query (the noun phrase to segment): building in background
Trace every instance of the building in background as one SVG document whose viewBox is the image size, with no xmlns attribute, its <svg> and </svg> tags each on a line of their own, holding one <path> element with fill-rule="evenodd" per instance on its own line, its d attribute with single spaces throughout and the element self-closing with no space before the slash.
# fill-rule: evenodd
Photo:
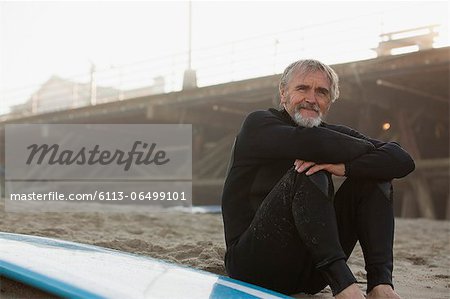
<svg viewBox="0 0 450 299">
<path fill-rule="evenodd" d="M 165 78 L 161 76 L 154 78 L 154 84 L 135 89 L 127 90 L 123 90 L 111 87 L 101 86 L 97 86 L 91 82 L 83 83 L 68 80 L 57 76 L 53 76 L 43 84 L 39 89 L 34 92 L 26 102 L 11 107 L 10 116 L 23 116 L 73 109 L 88 106 L 95 104 L 100 104 L 155 94 L 164 93 Z"/>
</svg>

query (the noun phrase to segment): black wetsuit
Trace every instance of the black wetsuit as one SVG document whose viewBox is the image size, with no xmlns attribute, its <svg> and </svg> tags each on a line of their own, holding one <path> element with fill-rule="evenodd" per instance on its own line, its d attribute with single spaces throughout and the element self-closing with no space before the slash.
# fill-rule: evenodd
<svg viewBox="0 0 450 299">
<path fill-rule="evenodd" d="M 266 111 L 257 111 L 248 115 L 236 139 L 223 192 L 222 209 L 227 249 L 225 260 L 227 272 L 232 277 L 288 294 L 301 292 L 316 293 L 329 284 L 335 294 L 356 281 L 345 262 L 359 239 L 363 249 L 368 277 L 368 290 L 381 283 L 392 284 L 392 248 L 394 227 L 392 205 L 392 187 L 389 181 L 406 175 L 414 169 L 414 161 L 397 143 L 380 141 L 368 138 L 350 128 L 322 123 L 319 127 L 307 128 L 297 126 L 285 110 L 270 109 Z M 331 175 L 323 171 L 309 177 L 293 170 L 294 159 L 324 163 L 345 163 L 347 179 L 335 195 L 331 180 Z"/>
</svg>

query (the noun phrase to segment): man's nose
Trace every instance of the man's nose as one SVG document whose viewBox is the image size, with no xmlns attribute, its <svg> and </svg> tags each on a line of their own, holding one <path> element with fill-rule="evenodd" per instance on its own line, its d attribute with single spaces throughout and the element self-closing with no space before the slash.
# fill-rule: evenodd
<svg viewBox="0 0 450 299">
<path fill-rule="evenodd" d="M 310 90 L 306 93 L 306 97 L 305 98 L 307 102 L 311 103 L 315 103 L 317 102 L 316 95 L 314 91 L 315 90 Z"/>
</svg>

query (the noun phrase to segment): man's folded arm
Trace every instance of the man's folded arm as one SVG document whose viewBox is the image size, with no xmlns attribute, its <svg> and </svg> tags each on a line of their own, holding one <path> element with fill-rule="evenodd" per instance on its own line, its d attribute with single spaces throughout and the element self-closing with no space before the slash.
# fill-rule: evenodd
<svg viewBox="0 0 450 299">
<path fill-rule="evenodd" d="M 374 145 L 375 149 L 356 158 L 345 163 L 346 173 L 345 173 L 347 177 L 357 177 L 389 180 L 406 176 L 416 168 L 413 160 L 409 154 L 396 142 L 384 142 L 374 139 L 369 138 L 354 130 L 343 126 L 338 126 L 328 125 L 327 127 L 345 134 L 368 141 Z"/>
<path fill-rule="evenodd" d="M 344 174 L 348 177 L 358 177 L 380 179 L 390 180 L 396 178 L 400 178 L 405 176 L 412 172 L 415 168 L 414 162 L 407 152 L 402 149 L 396 142 L 388 142 L 377 148 L 371 152 L 363 155 L 351 161 L 345 163 L 346 170 Z"/>
<path fill-rule="evenodd" d="M 351 161 L 362 155 L 371 151 L 375 148 L 369 141 L 357 138 L 322 127 L 305 128 L 292 126 L 286 123 L 268 111 L 257 111 L 249 115 L 245 121 L 238 139 L 242 146 L 247 149 L 244 154 L 248 157 L 276 159 L 301 159 L 307 161 L 312 161 L 318 163 L 342 163 Z"/>
</svg>

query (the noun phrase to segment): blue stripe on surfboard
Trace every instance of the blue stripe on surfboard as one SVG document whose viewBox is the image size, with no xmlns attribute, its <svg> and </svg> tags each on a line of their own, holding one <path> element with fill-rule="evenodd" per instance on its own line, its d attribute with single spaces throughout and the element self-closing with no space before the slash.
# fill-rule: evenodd
<svg viewBox="0 0 450 299">
<path fill-rule="evenodd" d="M 4 276 L 23 283 L 27 284 L 56 295 L 67 298 L 76 298 L 97 299 L 101 299 L 105 298 L 98 295 L 85 290 L 52 278 L 29 270 L 20 266 L 13 264 L 0 260 L 0 276 Z"/>
<path fill-rule="evenodd" d="M 209 299 L 221 299 L 225 298 L 242 299 L 258 299 L 261 297 L 254 296 L 247 293 L 244 293 L 236 289 L 233 289 L 221 284 L 215 284 L 211 293 Z"/>
<path fill-rule="evenodd" d="M 293 297 L 291 297 L 283 294 L 255 285 L 241 281 L 233 279 L 229 277 L 224 276 L 220 276 L 220 277 L 217 283 L 223 284 L 228 286 L 229 288 L 231 284 L 236 285 L 256 290 L 264 293 L 267 294 L 275 296 L 278 298 L 282 298 L 289 299 Z"/>
</svg>

